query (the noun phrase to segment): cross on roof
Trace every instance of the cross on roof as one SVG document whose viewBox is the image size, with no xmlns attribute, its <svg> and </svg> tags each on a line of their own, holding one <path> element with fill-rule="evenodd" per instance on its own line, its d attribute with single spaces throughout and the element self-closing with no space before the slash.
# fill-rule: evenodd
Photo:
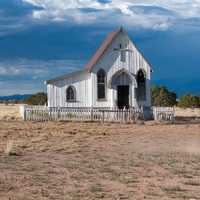
<svg viewBox="0 0 200 200">
<path fill-rule="evenodd" d="M 114 51 L 123 51 L 132 52 L 132 50 L 127 48 L 114 48 Z"/>
</svg>

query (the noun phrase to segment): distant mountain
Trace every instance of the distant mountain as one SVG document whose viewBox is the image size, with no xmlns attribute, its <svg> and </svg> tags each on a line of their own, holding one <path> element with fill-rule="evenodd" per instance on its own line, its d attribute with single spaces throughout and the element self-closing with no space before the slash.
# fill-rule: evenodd
<svg viewBox="0 0 200 200">
<path fill-rule="evenodd" d="M 21 101 L 25 100 L 31 96 L 31 94 L 23 94 L 25 95 L 15 94 L 17 95 L 5 96 L 0 96 L 0 100 L 14 100 Z"/>
</svg>

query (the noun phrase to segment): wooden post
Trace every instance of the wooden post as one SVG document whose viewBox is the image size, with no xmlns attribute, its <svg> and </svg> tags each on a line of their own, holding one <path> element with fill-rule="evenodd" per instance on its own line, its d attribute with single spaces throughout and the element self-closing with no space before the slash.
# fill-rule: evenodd
<svg viewBox="0 0 200 200">
<path fill-rule="evenodd" d="M 105 118 L 104 120 L 105 115 L 104 110 L 102 111 L 103 117 L 102 115 L 103 119 L 102 117 L 103 123 L 104 123 Z"/>
<path fill-rule="evenodd" d="M 94 119 L 93 116 L 94 118 L 93 111 L 93 106 L 90 111 L 91 113 L 91 121 L 95 120 Z"/>
<path fill-rule="evenodd" d="M 123 115 L 123 123 L 126 123 L 126 108 L 124 107 L 123 111 L 122 109 Z"/>
<path fill-rule="evenodd" d="M 175 107 L 173 107 L 172 119 L 172 123 L 176 122 L 175 121 Z"/>
<path fill-rule="evenodd" d="M 51 120 L 51 108 L 48 108 L 48 120 Z"/>
<path fill-rule="evenodd" d="M 20 115 L 25 122 L 26 120 L 26 105 L 21 105 L 19 108 Z"/>
<path fill-rule="evenodd" d="M 60 114 L 60 108 L 58 106 L 57 111 L 57 119 L 59 122 Z"/>
<path fill-rule="evenodd" d="M 24 104 L 23 109 L 23 116 L 24 114 L 23 118 L 25 122 L 27 120 L 26 113 L 26 106 Z"/>
</svg>

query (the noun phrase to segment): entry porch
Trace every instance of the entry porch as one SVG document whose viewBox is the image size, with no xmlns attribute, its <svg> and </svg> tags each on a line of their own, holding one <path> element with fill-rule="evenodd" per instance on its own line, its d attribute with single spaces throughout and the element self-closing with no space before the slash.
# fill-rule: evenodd
<svg viewBox="0 0 200 200">
<path fill-rule="evenodd" d="M 145 103 L 147 99 L 147 94 L 146 89 L 147 81 L 145 75 L 145 73 L 141 70 L 140 69 L 136 75 L 135 75 L 124 69 L 118 71 L 112 76 L 108 82 L 108 88 L 111 89 L 112 93 L 111 98 L 111 108 L 123 109 L 136 108 L 140 108 L 145 107 Z"/>
</svg>

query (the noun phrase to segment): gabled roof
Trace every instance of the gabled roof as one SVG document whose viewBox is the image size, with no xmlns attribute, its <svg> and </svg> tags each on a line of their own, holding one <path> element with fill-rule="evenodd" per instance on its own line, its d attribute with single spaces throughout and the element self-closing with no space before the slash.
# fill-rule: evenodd
<svg viewBox="0 0 200 200">
<path fill-rule="evenodd" d="M 112 32 L 110 33 L 102 44 L 93 56 L 85 67 L 86 70 L 90 72 L 91 71 L 93 67 L 98 61 L 102 56 L 108 48 L 119 33 L 123 31 L 123 28 L 122 27 L 117 30 L 118 31 Z"/>
<path fill-rule="evenodd" d="M 50 80 L 46 80 L 45 83 L 46 84 L 48 84 L 53 83 L 57 81 L 66 79 L 71 77 L 76 76 L 83 73 L 89 73 L 84 69 L 82 70 L 81 70 L 69 73 L 65 74 L 66 75 L 59 76 L 55 78 Z"/>
<path fill-rule="evenodd" d="M 101 45 L 93 56 L 89 61 L 83 70 L 78 71 L 71 73 L 66 74 L 62 76 L 57 77 L 53 79 L 45 81 L 45 84 L 47 84 L 55 82 L 59 80 L 65 79 L 72 76 L 77 75 L 80 73 L 87 72 L 91 72 L 92 69 L 94 65 L 95 65 L 105 52 L 119 33 L 123 31 L 123 29 L 121 26 L 119 29 L 113 32 L 109 33 L 107 37 Z"/>
<path fill-rule="evenodd" d="M 68 78 L 72 76 L 75 76 L 81 73 L 90 73 L 95 65 L 103 55 L 112 43 L 116 37 L 117 37 L 119 33 L 123 32 L 126 33 L 122 27 L 119 28 L 119 29 L 115 31 L 110 33 L 101 45 L 96 52 L 92 57 L 87 64 L 84 69 L 68 74 L 58 77 L 54 79 L 45 81 L 45 84 L 53 83 L 53 82 L 64 79 Z M 134 43 L 134 45 L 139 52 L 151 68 L 151 72 L 153 72 L 151 65 L 144 56 L 142 52 L 138 49 L 136 45 Z"/>
</svg>

